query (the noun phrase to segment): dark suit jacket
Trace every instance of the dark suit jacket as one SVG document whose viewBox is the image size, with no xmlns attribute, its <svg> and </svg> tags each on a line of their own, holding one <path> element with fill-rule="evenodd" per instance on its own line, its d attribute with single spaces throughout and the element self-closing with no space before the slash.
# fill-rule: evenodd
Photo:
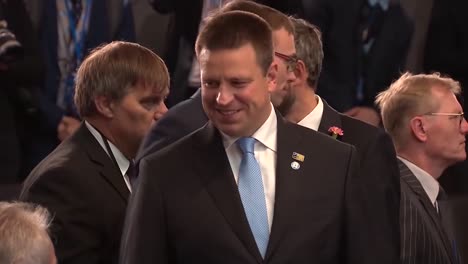
<svg viewBox="0 0 468 264">
<path fill-rule="evenodd" d="M 373 253 L 367 249 L 371 246 L 360 235 L 365 233 L 369 224 L 358 187 L 363 179 L 356 174 L 357 159 L 354 147 L 334 140 L 322 134 L 278 118 L 276 184 L 276 189 L 273 221 L 266 259 L 262 261 L 244 213 L 237 188 L 219 132 L 209 123 L 199 130 L 162 150 L 143 159 L 140 170 L 141 182 L 132 199 L 127 215 L 121 254 L 121 263 L 312 263 L 375 263 Z M 306 157 L 299 170 L 292 170 L 291 165 L 293 152 L 301 153 Z"/>
<path fill-rule="evenodd" d="M 324 54 L 323 69 L 319 80 L 317 93 L 338 111 L 343 112 L 356 105 L 355 98 L 358 81 L 359 71 L 363 66 L 360 62 L 360 57 L 362 53 L 359 23 L 361 16 L 361 6 L 368 0 L 307 0 L 308 4 L 305 10 L 305 19 L 319 27 L 322 32 Z M 413 30 L 412 24 L 399 4 L 391 4 L 386 13 L 380 32 L 377 36 L 370 51 L 368 62 L 363 71 L 367 77 L 364 84 L 364 96 L 363 105 L 373 107 L 376 94 L 386 88 L 392 81 L 398 77 L 403 69 Z"/>
<path fill-rule="evenodd" d="M 32 171 L 24 183 L 20 199 L 42 205 L 49 209 L 54 217 L 52 225 L 52 239 L 54 243 L 59 263 L 88 263 L 117 263 L 122 228 L 129 191 L 120 171 L 83 123 L 78 131 L 60 145 Z"/>
<path fill-rule="evenodd" d="M 324 107 L 322 118 L 319 126 L 318 131 L 329 135 L 328 129 L 333 126 L 342 128 L 343 132 L 343 136 L 338 139 L 355 147 L 358 153 L 358 157 L 360 162 L 360 175 L 364 179 L 362 187 L 364 192 L 368 195 L 365 200 L 366 206 L 370 206 L 368 211 L 373 213 L 366 218 L 373 219 L 368 227 L 369 240 L 373 241 L 372 251 L 380 258 L 375 259 L 375 263 L 398 263 L 399 259 L 400 246 L 399 225 L 399 209 L 400 193 L 399 174 L 394 147 L 391 139 L 387 133 L 380 129 L 348 116 L 339 113 L 328 105 L 326 101 L 322 100 Z"/>
<path fill-rule="evenodd" d="M 174 16 L 170 26 L 171 30 L 167 38 L 168 44 L 166 45 L 168 49 L 164 58 L 171 76 L 171 90 L 167 102 L 168 106 L 172 106 L 187 98 L 187 81 L 191 68 L 194 55 L 194 47 L 202 14 L 203 0 L 192 0 L 188 2 L 181 0 L 149 0 L 154 9 L 162 14 L 172 13 Z M 290 0 L 286 1 L 280 0 L 258 0 L 257 2 L 270 6 L 280 11 L 290 14 L 302 14 L 302 4 L 300 0 Z"/>
<path fill-rule="evenodd" d="M 401 236 L 401 264 L 417 263 L 432 264 L 447 264 L 455 263 L 452 245 L 444 229 L 440 218 L 435 208 L 420 183 L 414 175 L 404 163 L 398 160 L 400 172 L 401 195 L 400 214 Z"/>
<path fill-rule="evenodd" d="M 344 135 L 340 140 L 356 147 L 360 164 L 360 174 L 365 180 L 362 186 L 363 190 L 368 196 L 365 203 L 373 213 L 367 217 L 373 220 L 367 231 L 370 240 L 375 242 L 372 250 L 379 259 L 375 259 L 376 263 L 394 263 L 398 262 L 400 248 L 399 243 L 399 195 L 400 189 L 398 168 L 396 162 L 396 156 L 391 139 L 384 131 L 347 116 L 338 113 L 323 100 L 324 108 L 321 124 L 318 131 L 329 135 L 328 129 L 333 125 L 344 129 Z M 169 110 L 165 116 L 151 130 L 145 140 L 139 155 L 140 159 L 158 151 L 199 128 L 208 121 L 203 109 L 200 90 L 193 97 L 181 103 Z"/>
</svg>

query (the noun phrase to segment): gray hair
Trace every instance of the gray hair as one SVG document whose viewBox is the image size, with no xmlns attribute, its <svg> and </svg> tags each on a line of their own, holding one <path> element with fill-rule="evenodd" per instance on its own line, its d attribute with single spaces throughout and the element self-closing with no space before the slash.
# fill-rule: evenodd
<svg viewBox="0 0 468 264">
<path fill-rule="evenodd" d="M 50 264 L 52 255 L 52 243 L 49 237 L 48 230 L 50 223 L 50 219 L 48 211 L 43 207 L 21 202 L 0 202 L 0 263 L 37 264 Z"/>
<path fill-rule="evenodd" d="M 294 36 L 295 41 L 296 53 L 299 59 L 303 61 L 306 67 L 308 74 L 307 82 L 310 87 L 316 88 L 316 85 L 319 78 L 322 67 L 322 63 L 324 56 L 321 38 L 321 32 L 317 27 L 302 19 L 293 17 L 290 18 L 294 26 L 295 33 Z"/>
</svg>

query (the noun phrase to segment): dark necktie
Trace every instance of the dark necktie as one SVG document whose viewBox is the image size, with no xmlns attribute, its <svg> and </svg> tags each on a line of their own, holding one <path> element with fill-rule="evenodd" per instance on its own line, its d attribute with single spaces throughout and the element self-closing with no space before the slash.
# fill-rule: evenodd
<svg viewBox="0 0 468 264">
<path fill-rule="evenodd" d="M 129 166 L 126 172 L 127 177 L 128 176 L 130 184 L 133 188 L 135 186 L 135 182 L 137 177 L 137 170 L 133 160 L 130 160 Z"/>
<path fill-rule="evenodd" d="M 439 192 L 436 199 L 438 207 L 438 213 L 444 230 L 451 244 L 452 252 L 454 259 L 455 264 L 461 263 L 459 261 L 459 255 L 456 242 L 451 215 L 450 208 L 448 204 L 448 196 L 442 186 L 439 187 Z"/>
</svg>

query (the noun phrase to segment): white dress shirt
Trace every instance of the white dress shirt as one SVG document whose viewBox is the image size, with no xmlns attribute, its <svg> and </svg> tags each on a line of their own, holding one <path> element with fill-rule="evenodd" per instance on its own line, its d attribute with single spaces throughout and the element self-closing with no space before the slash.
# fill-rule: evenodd
<svg viewBox="0 0 468 264">
<path fill-rule="evenodd" d="M 108 140 L 107 140 L 111 150 L 116 160 L 123 177 L 124 180 L 130 192 L 132 191 L 131 186 L 129 179 L 129 178 L 126 174 L 126 172 L 130 166 L 130 162 L 113 143 Z M 86 121 L 85 120 L 85 124 L 91 133 L 99 143 L 106 153 L 110 156 L 104 143 L 103 138 L 99 132 L 90 124 Z"/>
<path fill-rule="evenodd" d="M 276 168 L 277 133 L 277 117 L 272 105 L 271 113 L 265 123 L 251 136 L 257 140 L 254 147 L 254 154 L 256 159 L 259 164 L 262 176 L 266 205 L 269 227 L 271 232 L 272 219 L 273 217 L 275 198 Z M 242 152 L 236 143 L 238 138 L 234 138 L 222 133 L 224 147 L 230 163 L 236 183 L 238 183 L 239 171 L 240 165 L 242 158 Z"/>
<path fill-rule="evenodd" d="M 317 104 L 315 108 L 306 116 L 300 121 L 299 120 L 298 125 L 312 129 L 316 131 L 318 130 L 322 118 L 324 107 L 323 103 L 320 97 L 316 95 Z"/>
<path fill-rule="evenodd" d="M 413 163 L 399 156 L 397 156 L 399 160 L 401 160 L 409 169 L 415 176 L 421 184 L 424 190 L 428 196 L 432 204 L 438 209 L 436 200 L 438 195 L 440 186 L 439 185 L 438 181 L 428 173 Z"/>
</svg>

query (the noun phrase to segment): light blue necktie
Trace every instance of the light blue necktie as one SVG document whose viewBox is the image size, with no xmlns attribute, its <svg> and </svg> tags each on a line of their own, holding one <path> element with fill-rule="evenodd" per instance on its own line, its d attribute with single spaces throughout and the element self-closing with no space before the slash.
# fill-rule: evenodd
<svg viewBox="0 0 468 264">
<path fill-rule="evenodd" d="M 254 155 L 254 147 L 256 140 L 251 137 L 237 139 L 237 143 L 243 153 L 243 155 L 239 171 L 238 187 L 245 213 L 259 250 L 264 259 L 269 239 L 269 229 L 265 198 L 260 167 Z"/>
</svg>

